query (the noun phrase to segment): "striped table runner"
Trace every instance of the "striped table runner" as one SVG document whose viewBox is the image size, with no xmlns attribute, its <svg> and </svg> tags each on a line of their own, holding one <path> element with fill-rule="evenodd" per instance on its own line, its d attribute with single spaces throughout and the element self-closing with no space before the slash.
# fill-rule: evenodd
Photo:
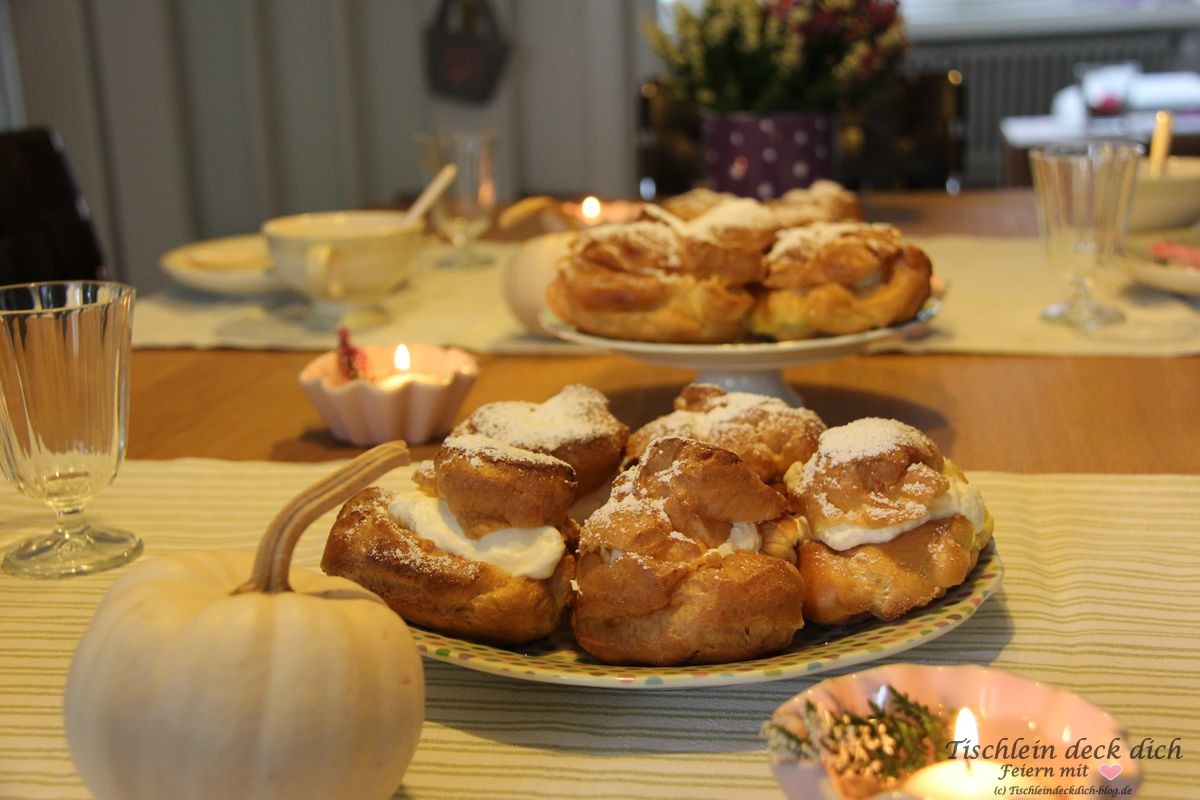
<svg viewBox="0 0 1200 800">
<path fill-rule="evenodd" d="M 960 628 L 897 659 L 937 664 L 967 662 L 991 664 L 1078 691 L 1125 721 L 1135 741 L 1150 735 L 1160 742 L 1182 737 L 1183 759 L 1145 763 L 1144 798 L 1194 798 L 1200 783 L 1200 571 L 1200 476 L 1035 476 L 979 472 L 970 476 L 981 487 L 997 521 L 996 539 L 1007 569 L 1003 588 Z M 757 731 L 777 705 L 809 684 L 802 680 L 667 692 L 582 689 L 514 681 L 427 661 L 428 723 L 399 797 L 596 798 L 758 798 L 778 796 Z M 72 650 L 114 574 L 43 583 L 0 576 L 0 798 L 88 798 L 73 771 L 61 730 L 61 695 Z M 274 512 L 298 490 L 330 470 L 330 466 L 188 460 L 126 463 L 117 481 L 94 501 L 94 516 L 144 535 L 148 556 L 185 549 L 251 546 Z M 0 545 L 6 547 L 31 526 L 48 525 L 50 513 L 6 486 L 0 487 Z M 316 565 L 330 520 L 321 520 L 299 546 L 298 563 Z"/>
</svg>

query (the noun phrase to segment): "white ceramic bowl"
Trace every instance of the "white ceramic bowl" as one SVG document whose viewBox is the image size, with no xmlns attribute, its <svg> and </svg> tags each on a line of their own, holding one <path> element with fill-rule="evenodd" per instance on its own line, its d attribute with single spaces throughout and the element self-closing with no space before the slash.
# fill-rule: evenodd
<svg viewBox="0 0 1200 800">
<path fill-rule="evenodd" d="M 309 297 L 314 303 L 335 306 L 374 306 L 385 292 L 408 278 L 414 259 L 425 242 L 421 225 L 407 224 L 402 212 L 381 210 L 309 213 L 268 220 L 262 227 L 278 276 L 283 283 Z"/>
<path fill-rule="evenodd" d="M 1105 711 L 1073 692 L 1000 670 L 973 665 L 934 666 L 909 664 L 893 664 L 820 682 L 781 705 L 771 719 L 776 722 L 798 716 L 806 701 L 832 711 L 845 710 L 861 714 L 868 714 L 868 700 L 878 697 L 883 686 L 889 686 L 914 700 L 946 713 L 951 725 L 959 708 L 969 707 L 976 716 L 980 746 L 995 745 L 1004 737 L 1024 736 L 1025 742 L 1056 745 L 1056 758 L 1028 762 L 1051 768 L 1063 786 L 1095 786 L 1097 791 L 1136 791 L 1141 781 L 1140 763 L 1131 757 L 1124 726 Z M 794 761 L 772 752 L 771 767 L 788 800 L 843 800 L 821 761 Z M 1087 744 L 1107 746 L 1114 738 L 1120 742 L 1121 755 L 1114 759 L 1065 759 L 1067 747 L 1085 736 Z M 1087 764 L 1087 778 L 1059 778 L 1059 767 Z M 900 791 L 876 796 L 898 800 L 919 800 L 919 796 Z M 1109 773 L 1117 772 L 1110 781 L 1100 774 L 1101 763 Z"/>
<path fill-rule="evenodd" d="M 387 382 L 362 379 L 345 380 L 339 373 L 336 350 L 324 353 L 305 366 L 299 377 L 301 387 L 327 423 L 336 438 L 358 446 L 364 446 L 402 439 L 411 444 L 423 443 L 449 432 L 459 409 L 478 372 L 477 361 L 463 350 L 421 344 L 408 344 L 412 374 L 422 376 L 419 380 Z M 393 357 L 394 347 L 364 347 L 368 374 L 386 374 Z"/>
<path fill-rule="evenodd" d="M 1149 174 L 1148 163 L 1144 158 L 1140 164 L 1130 214 L 1129 231 L 1140 231 L 1184 227 L 1200 220 L 1200 157 L 1170 157 L 1162 177 L 1152 179 Z"/>
</svg>

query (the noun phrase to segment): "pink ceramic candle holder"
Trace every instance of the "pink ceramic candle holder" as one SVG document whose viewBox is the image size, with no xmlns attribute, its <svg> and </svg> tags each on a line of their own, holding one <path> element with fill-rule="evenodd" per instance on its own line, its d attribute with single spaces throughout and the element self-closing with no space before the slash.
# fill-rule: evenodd
<svg viewBox="0 0 1200 800">
<path fill-rule="evenodd" d="M 920 771 L 896 789 L 874 795 L 870 800 L 926 800 L 930 798 L 975 796 L 954 782 L 965 775 L 991 797 L 998 786 L 1086 787 L 1082 791 L 1135 793 L 1141 781 L 1140 762 L 1133 757 L 1124 726 L 1105 711 L 1070 691 L 1003 671 L 974 665 L 937 666 L 894 664 L 822 681 L 778 707 L 771 721 L 788 726 L 789 720 L 800 720 L 807 700 L 826 710 L 867 714 L 869 700 L 881 701 L 885 687 L 902 692 L 913 700 L 948 713 L 952 724 L 959 709 L 970 709 L 977 724 L 974 742 L 984 747 L 969 770 L 961 757 L 956 761 L 944 761 Z M 820 758 L 794 758 L 771 747 L 771 766 L 787 800 L 847 800 Z M 1054 745 L 1054 753 L 1033 751 L 1032 758 L 1019 747 L 1032 744 Z M 1005 763 L 1022 768 L 1016 772 L 1002 769 Z M 1082 749 L 1088 745 L 1101 748 L 1100 754 Z"/>
<path fill-rule="evenodd" d="M 361 447 L 401 439 L 411 444 L 425 443 L 449 432 L 459 409 L 478 372 L 477 361 L 463 350 L 422 344 L 411 344 L 394 347 L 365 347 L 360 349 L 364 361 L 356 378 L 346 379 L 339 368 L 337 351 L 329 351 L 314 359 L 300 373 L 299 384 L 322 416 L 336 438 Z M 395 364 L 405 353 L 409 356 L 408 366 Z"/>
</svg>

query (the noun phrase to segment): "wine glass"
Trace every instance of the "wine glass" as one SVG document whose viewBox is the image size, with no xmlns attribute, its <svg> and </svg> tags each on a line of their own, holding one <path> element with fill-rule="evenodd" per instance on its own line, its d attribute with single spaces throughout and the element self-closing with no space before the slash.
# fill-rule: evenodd
<svg viewBox="0 0 1200 800">
<path fill-rule="evenodd" d="M 52 530 L 22 541 L 3 557 L 3 568 L 10 573 L 30 577 L 51 578 L 95 572 L 118 566 L 136 558 L 144 547 L 139 537 L 129 532 L 89 524 L 82 511 L 88 499 L 114 479 L 125 452 L 129 399 L 129 361 L 134 288 L 117 283 L 97 281 L 35 283 L 0 287 L 0 445 L 4 472 L 24 495 L 45 501 L 58 516 Z"/>
<path fill-rule="evenodd" d="M 428 179 L 432 179 L 445 164 L 453 164 L 457 169 L 457 176 L 430 211 L 436 230 L 454 246 L 454 254 L 439 262 L 437 266 L 450 267 L 482 266 L 491 263 L 492 259 L 474 249 L 475 240 L 489 228 L 496 205 L 496 193 L 493 172 L 493 134 L 485 132 L 437 132 L 418 137 L 422 163 Z"/>
<path fill-rule="evenodd" d="M 1089 328 L 1124 321 L 1124 315 L 1117 309 L 1097 304 L 1090 294 L 1095 271 L 1112 265 L 1125 232 L 1138 162 L 1143 151 L 1139 144 L 1124 142 L 1094 142 L 1086 144 L 1054 146 L 1030 150 L 1030 163 L 1037 199 L 1039 228 L 1050 262 L 1064 274 L 1071 288 L 1071 296 L 1067 301 L 1049 306 L 1042 311 L 1042 319 L 1080 328 Z"/>
</svg>

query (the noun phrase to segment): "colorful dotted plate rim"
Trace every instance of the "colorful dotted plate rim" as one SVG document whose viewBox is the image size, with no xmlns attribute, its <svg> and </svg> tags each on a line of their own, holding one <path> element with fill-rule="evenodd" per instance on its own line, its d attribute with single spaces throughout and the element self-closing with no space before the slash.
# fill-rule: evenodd
<svg viewBox="0 0 1200 800">
<path fill-rule="evenodd" d="M 897 337 L 916 327 L 926 324 L 940 313 L 942 303 L 939 299 L 930 297 L 914 319 L 895 325 L 852 334 L 770 342 L 752 342 L 708 344 L 657 342 L 614 339 L 587 333 L 562 320 L 551 309 L 544 309 L 540 315 L 541 324 L 556 337 L 574 343 L 636 355 L 737 359 L 752 355 L 809 355 L 827 353 L 843 353 L 862 349 L 881 340 Z"/>
<path fill-rule="evenodd" d="M 969 618 L 999 588 L 1004 570 L 993 539 L 981 554 L 977 565 L 965 581 L 934 602 L 893 622 L 872 621 L 842 628 L 815 626 L 802 630 L 787 651 L 765 658 L 724 664 L 677 667 L 637 667 L 597 664 L 573 642 L 568 631 L 514 650 L 475 643 L 412 627 L 413 636 L 421 653 L 428 658 L 485 673 L 529 681 L 602 688 L 661 690 L 749 684 L 796 678 L 874 661 L 914 648 L 947 633 Z"/>
</svg>

